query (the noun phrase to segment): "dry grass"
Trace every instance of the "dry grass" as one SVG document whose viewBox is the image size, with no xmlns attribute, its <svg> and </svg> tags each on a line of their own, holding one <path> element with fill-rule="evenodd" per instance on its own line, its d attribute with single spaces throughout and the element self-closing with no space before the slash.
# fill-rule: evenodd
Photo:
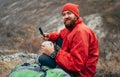
<svg viewBox="0 0 120 77">
<path fill-rule="evenodd" d="M 3 77 L 8 77 L 8 76 L 11 71 L 17 64 L 21 64 L 23 62 L 20 60 L 14 60 L 10 61 L 6 61 L 0 62 L 0 76 Z"/>
</svg>

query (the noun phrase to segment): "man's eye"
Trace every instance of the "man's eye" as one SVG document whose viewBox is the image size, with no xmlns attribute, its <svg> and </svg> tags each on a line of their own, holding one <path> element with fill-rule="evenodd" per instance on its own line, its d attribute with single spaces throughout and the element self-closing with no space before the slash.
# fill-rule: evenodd
<svg viewBox="0 0 120 77">
<path fill-rule="evenodd" d="M 65 14 L 62 14 L 62 16 L 65 16 Z"/>
<path fill-rule="evenodd" d="M 67 12 L 68 15 L 72 14 L 70 13 L 72 12 Z"/>
</svg>

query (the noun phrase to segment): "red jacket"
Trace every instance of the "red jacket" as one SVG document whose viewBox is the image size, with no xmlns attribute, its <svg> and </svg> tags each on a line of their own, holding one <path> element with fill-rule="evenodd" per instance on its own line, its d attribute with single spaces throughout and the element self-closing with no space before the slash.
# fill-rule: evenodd
<svg viewBox="0 0 120 77">
<path fill-rule="evenodd" d="M 50 40 L 54 42 L 58 37 L 61 37 L 63 42 L 62 41 L 62 46 L 58 53 L 57 54 L 55 59 L 56 59 L 57 64 L 59 64 L 59 65 L 67 70 L 71 71 L 76 73 L 76 77 L 94 77 L 94 76 L 96 69 L 96 64 L 98 60 L 99 53 L 98 48 L 98 42 L 97 38 L 91 29 L 84 24 L 81 19 L 78 19 L 75 24 L 73 29 L 71 31 L 65 28 L 58 33 L 50 33 Z"/>
</svg>

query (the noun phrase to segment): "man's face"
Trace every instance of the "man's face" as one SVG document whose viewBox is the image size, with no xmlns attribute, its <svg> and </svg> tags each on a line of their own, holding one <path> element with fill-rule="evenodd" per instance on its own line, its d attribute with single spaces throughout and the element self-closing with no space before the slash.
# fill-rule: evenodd
<svg viewBox="0 0 120 77">
<path fill-rule="evenodd" d="M 64 22 L 66 28 L 71 28 L 74 24 L 76 22 L 77 18 L 75 15 L 76 14 L 74 14 L 70 11 L 65 11 L 62 13 Z"/>
</svg>

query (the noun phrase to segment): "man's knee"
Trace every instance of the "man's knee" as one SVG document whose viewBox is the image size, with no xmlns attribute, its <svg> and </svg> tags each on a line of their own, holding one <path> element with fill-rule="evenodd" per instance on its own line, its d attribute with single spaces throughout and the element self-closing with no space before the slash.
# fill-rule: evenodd
<svg viewBox="0 0 120 77">
<path fill-rule="evenodd" d="M 48 56 L 48 55 L 43 54 L 39 56 L 38 61 L 41 65 L 49 66 L 50 67 L 54 67 L 52 68 L 56 67 L 56 63 L 55 60 Z"/>
</svg>

